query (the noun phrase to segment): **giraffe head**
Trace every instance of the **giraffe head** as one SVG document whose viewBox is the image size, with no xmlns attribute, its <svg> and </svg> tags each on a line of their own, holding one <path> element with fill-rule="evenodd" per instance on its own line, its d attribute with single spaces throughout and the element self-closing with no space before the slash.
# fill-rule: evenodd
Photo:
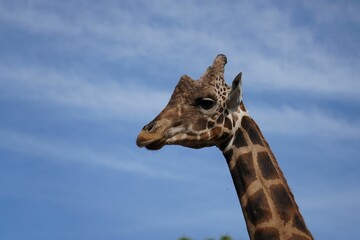
<svg viewBox="0 0 360 240">
<path fill-rule="evenodd" d="M 241 81 L 241 73 L 236 76 L 230 88 L 224 81 L 224 67 L 227 61 L 226 56 L 221 54 L 215 58 L 213 63 L 200 78 L 199 80 L 194 80 L 186 75 L 182 76 L 173 93 L 167 105 L 154 120 L 144 126 L 137 139 L 137 145 L 151 150 L 155 150 L 159 149 L 165 145 L 180 145 L 193 148 L 199 148 L 216 145 L 221 148 L 225 147 L 226 143 L 234 134 L 233 131 L 236 120 L 236 116 L 239 111 L 246 111 L 242 102 Z"/>
</svg>

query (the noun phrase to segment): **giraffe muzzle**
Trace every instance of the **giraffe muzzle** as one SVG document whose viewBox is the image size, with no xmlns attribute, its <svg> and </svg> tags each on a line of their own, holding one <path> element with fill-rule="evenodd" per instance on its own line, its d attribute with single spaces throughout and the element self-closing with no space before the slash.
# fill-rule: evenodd
<svg viewBox="0 0 360 240">
<path fill-rule="evenodd" d="M 157 150 L 161 148 L 165 145 L 166 139 L 166 130 L 170 127 L 168 126 L 168 122 L 163 120 L 157 121 L 154 120 L 149 123 L 143 127 L 143 128 L 139 134 L 136 141 L 138 147 L 145 147 L 150 150 Z"/>
<path fill-rule="evenodd" d="M 151 132 L 153 129 L 154 131 L 155 121 L 151 121 L 151 122 L 144 126 L 142 130 L 149 132 Z"/>
</svg>

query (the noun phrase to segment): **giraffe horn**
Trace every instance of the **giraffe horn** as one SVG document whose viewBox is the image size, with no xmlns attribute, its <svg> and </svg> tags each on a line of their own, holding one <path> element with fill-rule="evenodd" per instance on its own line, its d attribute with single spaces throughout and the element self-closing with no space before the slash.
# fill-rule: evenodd
<svg viewBox="0 0 360 240">
<path fill-rule="evenodd" d="M 217 55 L 213 62 L 213 66 L 214 66 L 224 69 L 224 67 L 227 62 L 227 58 L 224 54 L 221 54 Z"/>
<path fill-rule="evenodd" d="M 214 83 L 215 81 L 218 77 L 224 81 L 224 67 L 227 62 L 227 59 L 225 55 L 224 54 L 220 54 L 218 55 L 217 55 L 213 62 L 212 66 L 208 67 L 206 71 L 202 76 L 200 79 L 204 80 L 210 83 Z"/>
</svg>

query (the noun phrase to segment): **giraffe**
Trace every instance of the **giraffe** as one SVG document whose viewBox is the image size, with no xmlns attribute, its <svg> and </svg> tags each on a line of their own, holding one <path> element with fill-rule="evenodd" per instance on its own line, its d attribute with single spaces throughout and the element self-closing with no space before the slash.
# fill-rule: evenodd
<svg viewBox="0 0 360 240">
<path fill-rule="evenodd" d="M 137 138 L 137 145 L 152 150 L 157 150 L 166 145 L 179 145 L 192 148 L 200 148 L 214 146 L 218 147 L 222 152 L 228 165 L 244 216 L 248 233 L 251 240 L 270 239 L 307 240 L 313 238 L 306 225 L 284 176 L 268 144 L 256 123 L 249 114 L 244 105 L 242 95 L 242 73 L 238 74 L 233 81 L 231 87 L 226 84 L 224 78 L 224 69 L 227 59 L 225 55 L 219 54 L 215 59 L 212 64 L 198 80 L 194 80 L 185 74 L 181 77 L 167 105 L 154 120 L 144 126 Z"/>
</svg>

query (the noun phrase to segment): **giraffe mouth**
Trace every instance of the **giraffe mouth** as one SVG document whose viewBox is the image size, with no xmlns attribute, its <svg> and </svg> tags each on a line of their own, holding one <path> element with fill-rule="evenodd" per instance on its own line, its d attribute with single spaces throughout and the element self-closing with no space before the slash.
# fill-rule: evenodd
<svg viewBox="0 0 360 240">
<path fill-rule="evenodd" d="M 142 132 L 139 135 L 136 142 L 138 147 L 144 147 L 148 149 L 149 150 L 158 150 L 162 148 L 165 144 L 165 139 L 161 137 L 155 136 L 152 134 L 147 134 Z"/>
<path fill-rule="evenodd" d="M 162 148 L 165 144 L 165 141 L 159 140 L 155 140 L 153 141 L 141 142 L 140 144 L 137 140 L 137 145 L 140 147 L 144 147 L 149 150 L 158 150 Z"/>
<path fill-rule="evenodd" d="M 176 131 L 172 131 L 171 123 L 168 119 L 164 119 L 159 121 L 154 120 L 152 121 L 148 124 L 144 126 L 137 138 L 136 142 L 138 147 L 144 147 L 148 149 L 149 150 L 157 150 L 161 149 L 164 145 L 168 144 L 167 141 L 170 137 L 177 133 Z"/>
</svg>

